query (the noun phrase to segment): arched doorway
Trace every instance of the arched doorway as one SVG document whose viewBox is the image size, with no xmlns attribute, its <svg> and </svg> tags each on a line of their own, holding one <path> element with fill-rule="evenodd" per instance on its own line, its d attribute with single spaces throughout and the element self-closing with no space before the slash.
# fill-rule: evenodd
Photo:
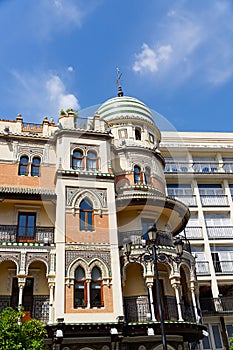
<svg viewBox="0 0 233 350">
<path fill-rule="evenodd" d="M 124 305 L 126 318 L 128 322 L 142 322 L 147 320 L 147 316 L 150 312 L 149 302 L 148 297 L 148 292 L 143 275 L 143 266 L 138 263 L 129 263 L 126 268 L 126 277 L 125 284 L 123 288 Z"/>
</svg>

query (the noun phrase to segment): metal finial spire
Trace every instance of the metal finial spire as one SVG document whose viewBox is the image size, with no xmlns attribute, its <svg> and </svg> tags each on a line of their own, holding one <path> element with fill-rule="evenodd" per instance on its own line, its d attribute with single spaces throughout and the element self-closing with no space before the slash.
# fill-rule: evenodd
<svg viewBox="0 0 233 350">
<path fill-rule="evenodd" d="M 117 68 L 117 78 L 116 83 L 118 86 L 118 95 L 119 97 L 124 95 L 123 94 L 123 93 L 121 85 L 121 81 L 120 81 L 122 74 L 120 71 L 120 70 L 117 66 L 116 70 Z"/>
</svg>

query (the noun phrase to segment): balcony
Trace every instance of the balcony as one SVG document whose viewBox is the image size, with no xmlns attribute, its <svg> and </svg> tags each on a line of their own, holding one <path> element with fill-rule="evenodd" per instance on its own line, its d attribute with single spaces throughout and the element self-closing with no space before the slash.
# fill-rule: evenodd
<svg viewBox="0 0 233 350">
<path fill-rule="evenodd" d="M 191 170 L 189 170 L 190 164 L 186 162 L 166 162 L 165 169 L 165 173 L 172 173 L 183 172 L 187 172 Z"/>
<path fill-rule="evenodd" d="M 24 310 L 27 317 L 31 318 L 31 317 L 41 321 L 45 324 L 47 324 L 49 320 L 49 296 L 45 295 L 34 295 L 33 298 L 32 308 L 25 308 Z M 11 303 L 11 296 L 8 296 L 0 295 L 0 312 L 1 312 L 6 308 L 12 306 Z"/>
<path fill-rule="evenodd" d="M 223 164 L 223 168 L 226 173 L 233 173 L 233 163 L 228 162 Z"/>
<path fill-rule="evenodd" d="M 135 296 L 131 297 L 124 297 L 124 305 L 126 321 L 129 322 L 145 322 L 150 321 L 150 307 L 149 302 L 147 296 Z M 178 316 L 177 305 L 175 297 L 164 297 L 164 302 L 163 315 L 165 321 L 169 320 L 178 321 Z M 185 305 L 182 301 L 181 305 L 182 313 L 184 321 L 191 322 L 195 322 L 194 309 L 189 305 Z M 155 308 L 155 313 L 157 316 L 157 311 Z M 156 316 L 157 320 L 160 317 Z"/>
<path fill-rule="evenodd" d="M 211 239 L 232 239 L 233 237 L 233 226 L 206 226 L 207 230 L 208 238 Z"/>
<path fill-rule="evenodd" d="M 185 229 L 185 235 L 188 240 L 199 239 L 203 239 L 202 227 L 194 226 L 187 226 Z"/>
<path fill-rule="evenodd" d="M 168 195 L 172 198 L 174 198 L 184 203 L 185 205 L 190 206 L 194 206 L 198 205 L 196 203 L 196 197 L 197 196 L 188 194 L 186 195 L 187 194 L 181 195 L 170 195 L 168 192 Z"/>
<path fill-rule="evenodd" d="M 209 262 L 207 261 L 198 261 L 197 259 L 196 264 L 196 272 L 198 276 L 206 275 L 210 275 L 209 264 Z"/>
<path fill-rule="evenodd" d="M 146 235 L 144 234 L 146 233 L 141 230 L 133 230 L 135 231 L 131 231 L 119 232 L 119 245 L 121 246 L 124 239 L 126 238 L 130 238 L 132 242 L 133 245 L 141 245 L 141 242 L 142 236 Z M 173 246 L 173 242 L 170 236 L 167 232 L 162 231 L 158 231 L 157 242 L 158 245 L 162 245 Z"/>
<path fill-rule="evenodd" d="M 0 225 L 0 242 L 12 243 L 23 242 L 44 243 L 54 243 L 54 227 L 49 227 L 37 226 L 35 229 L 34 236 L 27 237 L 21 236 L 19 237 L 17 233 L 18 231 L 18 226 L 16 225 Z"/>
<path fill-rule="evenodd" d="M 228 260 L 224 261 L 225 260 L 220 260 L 218 261 L 214 261 L 214 266 L 215 272 L 217 275 L 222 274 L 233 274 L 233 261 Z"/>
<path fill-rule="evenodd" d="M 200 298 L 200 306 L 202 311 L 202 315 L 205 316 L 226 315 L 233 315 L 233 297 L 220 297 L 218 298 Z"/>
<path fill-rule="evenodd" d="M 194 162 L 193 165 L 193 171 L 196 173 L 216 173 L 218 170 L 218 164 L 215 162 Z"/>
<path fill-rule="evenodd" d="M 226 206 L 230 205 L 228 203 L 227 196 L 223 194 L 224 195 L 219 195 L 220 194 L 216 195 L 202 195 L 200 196 L 202 205 L 205 206 Z"/>
</svg>

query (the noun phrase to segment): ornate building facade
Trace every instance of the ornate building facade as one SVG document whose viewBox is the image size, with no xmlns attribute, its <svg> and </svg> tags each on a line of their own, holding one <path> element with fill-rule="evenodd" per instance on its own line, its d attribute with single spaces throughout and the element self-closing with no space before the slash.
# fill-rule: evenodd
<svg viewBox="0 0 233 350">
<path fill-rule="evenodd" d="M 124 96 L 120 88 L 118 96 L 107 101 L 97 110 L 94 116 L 83 119 L 71 111 L 60 115 L 57 125 L 45 117 L 41 125 L 25 123 L 20 115 L 14 120 L 0 120 L 1 157 L 0 162 L 0 251 L 0 272 L 2 282 L 0 288 L 0 304 L 2 309 L 8 306 L 23 307 L 26 317 L 34 317 L 43 321 L 48 331 L 46 342 L 52 349 L 75 350 L 99 350 L 122 349 L 132 350 L 189 349 L 197 347 L 207 329 L 203 325 L 199 297 L 200 290 L 197 283 L 195 258 L 187 237 L 190 213 L 187 203 L 171 193 L 173 182 L 174 176 L 167 171 L 167 167 L 173 161 L 166 144 L 166 136 L 161 145 L 161 134 L 149 108 L 139 100 Z M 183 253 L 177 256 L 175 242 L 181 234 L 183 238 Z M 156 234 L 156 240 L 151 243 L 149 234 L 153 230 Z M 165 174 L 171 186 L 167 188 Z M 130 243 L 130 251 L 123 250 Z M 164 156 L 168 158 L 166 166 Z"/>
</svg>

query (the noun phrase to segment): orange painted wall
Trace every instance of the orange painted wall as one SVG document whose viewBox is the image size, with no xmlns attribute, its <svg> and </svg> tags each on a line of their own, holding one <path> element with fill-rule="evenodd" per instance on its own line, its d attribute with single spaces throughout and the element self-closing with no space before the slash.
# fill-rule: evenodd
<svg viewBox="0 0 233 350">
<path fill-rule="evenodd" d="M 10 186 L 17 187 L 34 187 L 50 189 L 54 189 L 55 187 L 54 181 L 55 177 L 55 167 L 53 166 L 41 166 L 41 176 L 39 177 L 27 176 L 19 176 L 18 173 L 18 164 L 0 164 L 0 185 Z"/>
<path fill-rule="evenodd" d="M 66 242 L 84 242 L 89 243 L 109 243 L 109 230 L 108 215 L 104 215 L 101 217 L 97 214 L 94 215 L 94 226 L 95 230 L 93 231 L 80 231 L 79 228 L 79 214 L 66 214 Z"/>
</svg>

